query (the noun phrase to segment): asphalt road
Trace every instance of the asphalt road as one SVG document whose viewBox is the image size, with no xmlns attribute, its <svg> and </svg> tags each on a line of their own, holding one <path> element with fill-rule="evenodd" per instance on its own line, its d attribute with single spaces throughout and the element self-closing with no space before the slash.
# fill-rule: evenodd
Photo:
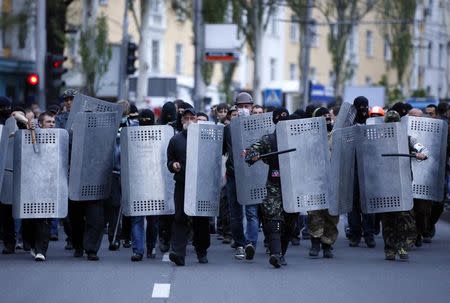
<svg viewBox="0 0 450 303">
<path fill-rule="evenodd" d="M 209 264 L 197 264 L 193 248 L 189 247 L 186 267 L 175 267 L 158 251 L 157 259 L 149 259 L 136 263 L 130 262 L 131 250 L 122 248 L 117 252 L 109 252 L 105 240 L 99 253 L 101 260 L 97 262 L 71 258 L 71 252 L 63 250 L 64 241 L 51 242 L 47 262 L 35 263 L 28 253 L 22 252 L 9 256 L 0 255 L 0 303 L 33 302 L 57 303 L 68 302 L 133 302 L 193 302 L 197 303 L 242 302 L 250 303 L 273 302 L 393 302 L 397 303 L 408 302 L 450 302 L 450 223 L 442 222 L 437 225 L 437 233 L 432 243 L 410 252 L 409 262 L 385 261 L 381 236 L 377 237 L 377 247 L 371 250 L 363 244 L 358 248 L 349 248 L 343 233 L 342 223 L 340 227 L 341 234 L 334 248 L 335 259 L 311 259 L 307 257 L 310 241 L 302 241 L 300 246 L 290 247 L 287 256 L 288 266 L 276 270 L 269 265 L 262 245 L 258 246 L 254 261 L 238 261 L 233 258 L 233 252 L 229 246 L 222 244 L 213 236 L 213 243 L 209 251 Z"/>
</svg>

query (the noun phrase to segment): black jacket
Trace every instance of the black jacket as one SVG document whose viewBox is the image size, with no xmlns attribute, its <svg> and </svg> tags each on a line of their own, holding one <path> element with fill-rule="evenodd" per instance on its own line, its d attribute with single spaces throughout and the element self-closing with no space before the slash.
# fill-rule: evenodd
<svg viewBox="0 0 450 303">
<path fill-rule="evenodd" d="M 167 150 L 167 166 L 170 172 L 174 173 L 174 179 L 178 184 L 178 182 L 183 183 L 185 182 L 186 158 L 187 144 L 187 132 L 188 131 L 184 130 L 172 137 L 169 143 Z M 181 166 L 181 170 L 178 173 L 173 170 L 173 163 L 179 162 Z"/>
<path fill-rule="evenodd" d="M 232 148 L 231 129 L 230 124 L 229 124 L 224 127 L 224 132 L 223 147 L 222 151 L 223 155 L 228 155 L 227 161 L 226 162 L 226 175 L 230 176 L 234 176 L 234 168 L 233 155 Z"/>
</svg>

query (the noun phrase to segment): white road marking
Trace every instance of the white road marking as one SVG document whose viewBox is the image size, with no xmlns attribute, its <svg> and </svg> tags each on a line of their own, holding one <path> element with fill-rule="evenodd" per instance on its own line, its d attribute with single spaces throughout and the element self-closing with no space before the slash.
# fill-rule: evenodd
<svg viewBox="0 0 450 303">
<path fill-rule="evenodd" d="M 163 283 L 154 283 L 153 291 L 152 294 L 152 298 L 168 298 L 170 294 L 170 290 L 171 284 Z"/>
<path fill-rule="evenodd" d="M 169 257 L 169 253 L 165 253 L 163 256 L 162 261 L 165 262 L 169 262 L 170 261 Z"/>
</svg>

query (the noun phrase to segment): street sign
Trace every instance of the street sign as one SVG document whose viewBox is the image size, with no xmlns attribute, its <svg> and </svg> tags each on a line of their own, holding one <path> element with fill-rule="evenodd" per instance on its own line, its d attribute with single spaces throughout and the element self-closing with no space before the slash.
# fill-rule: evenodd
<svg viewBox="0 0 450 303">
<path fill-rule="evenodd" d="M 268 106 L 281 107 L 282 105 L 282 90 L 280 89 L 265 89 L 264 91 L 263 89 L 263 94 L 264 106 Z"/>
</svg>

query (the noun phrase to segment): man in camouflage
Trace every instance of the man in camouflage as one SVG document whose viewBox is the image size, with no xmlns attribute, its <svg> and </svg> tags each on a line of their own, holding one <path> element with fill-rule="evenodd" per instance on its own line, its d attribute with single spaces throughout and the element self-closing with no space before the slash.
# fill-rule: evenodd
<svg viewBox="0 0 450 303">
<path fill-rule="evenodd" d="M 298 213 L 285 213 L 283 209 L 279 165 L 278 155 L 262 159 L 269 167 L 268 179 L 266 184 L 267 194 L 261 205 L 262 219 L 268 231 L 270 256 L 269 260 L 270 264 L 277 268 L 287 264 L 284 257 L 291 237 L 294 224 L 298 217 Z M 244 152 L 245 157 L 245 161 L 251 165 L 258 161 L 260 155 L 277 151 L 277 143 L 276 132 L 263 136 L 260 141 L 254 144 Z M 273 122 L 276 123 L 281 120 L 286 120 L 288 116 L 288 111 L 282 107 L 273 111 Z"/>
<path fill-rule="evenodd" d="M 402 211 L 398 212 L 381 213 L 382 230 L 385 247 L 384 246 L 386 260 L 395 260 L 397 253 L 399 256 L 400 260 L 408 260 L 409 257 L 407 251 L 411 243 L 415 237 L 415 223 L 412 211 Z M 427 158 L 422 145 L 415 140 L 415 138 L 409 137 L 409 146 L 410 152 L 412 152 L 418 160 L 424 160 Z M 390 110 L 385 117 L 385 123 L 400 122 L 400 115 L 396 111 Z"/>
<path fill-rule="evenodd" d="M 311 236 L 311 247 L 309 252 L 309 256 L 314 257 L 318 257 L 320 251 L 320 247 L 322 244 L 323 254 L 323 258 L 332 258 L 333 254 L 331 250 L 331 247 L 337 239 L 338 233 L 337 225 L 339 221 L 339 216 L 334 216 L 330 215 L 327 209 L 312 211 L 308 212 L 308 221 L 309 233 Z M 330 143 L 332 126 L 331 120 L 331 116 L 328 109 L 321 107 L 314 111 L 313 117 L 325 117 L 326 121 L 329 141 Z"/>
</svg>

